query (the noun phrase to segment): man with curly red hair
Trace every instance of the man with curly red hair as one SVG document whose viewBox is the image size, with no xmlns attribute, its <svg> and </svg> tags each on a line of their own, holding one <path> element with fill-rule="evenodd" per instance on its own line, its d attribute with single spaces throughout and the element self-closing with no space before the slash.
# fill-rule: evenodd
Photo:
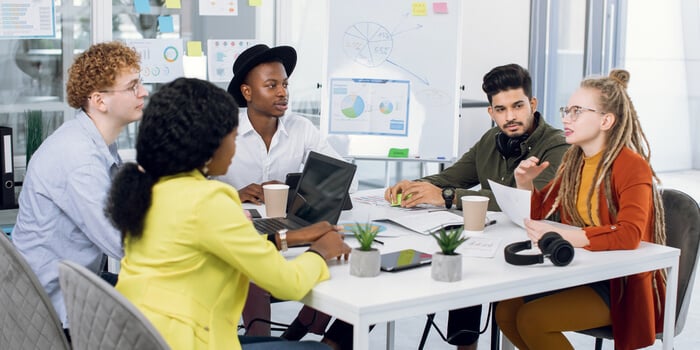
<svg viewBox="0 0 700 350">
<path fill-rule="evenodd" d="M 15 227 L 12 233 L 13 242 L 35 272 L 50 298 L 62 322 L 67 335 L 68 324 L 65 307 L 58 280 L 58 262 L 65 259 L 76 262 L 98 273 L 104 253 L 119 260 L 123 255 L 120 234 L 110 223 L 103 211 L 112 176 L 122 163 L 117 151 L 116 139 L 123 129 L 130 123 L 141 119 L 145 96 L 149 94 L 140 81 L 140 58 L 137 52 L 120 42 L 107 42 L 94 45 L 76 57 L 68 72 L 69 76 L 66 89 L 68 105 L 77 109 L 75 118 L 66 122 L 47 138 L 32 157 L 27 169 L 19 199 L 19 210 Z"/>
</svg>

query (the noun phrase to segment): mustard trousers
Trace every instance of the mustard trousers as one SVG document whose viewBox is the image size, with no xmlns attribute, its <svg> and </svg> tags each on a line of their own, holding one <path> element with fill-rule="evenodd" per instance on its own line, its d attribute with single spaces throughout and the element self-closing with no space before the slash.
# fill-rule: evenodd
<svg viewBox="0 0 700 350">
<path fill-rule="evenodd" d="M 611 319 L 609 307 L 595 291 L 588 286 L 580 286 L 561 291 L 527 302 L 522 298 L 510 299 L 498 303 L 496 310 L 496 320 L 501 330 L 515 346 L 521 350 L 534 349 L 574 349 L 562 332 L 583 330 L 605 326 L 611 324 Z"/>
</svg>

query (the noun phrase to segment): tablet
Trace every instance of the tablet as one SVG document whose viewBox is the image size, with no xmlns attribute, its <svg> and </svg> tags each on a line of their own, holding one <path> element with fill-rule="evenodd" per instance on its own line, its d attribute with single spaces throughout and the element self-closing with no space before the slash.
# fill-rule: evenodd
<svg viewBox="0 0 700 350">
<path fill-rule="evenodd" d="M 431 264 L 431 255 L 423 252 L 412 249 L 405 249 L 400 251 L 383 254 L 381 256 L 381 270 L 390 272 L 394 272 L 427 265 Z"/>
</svg>

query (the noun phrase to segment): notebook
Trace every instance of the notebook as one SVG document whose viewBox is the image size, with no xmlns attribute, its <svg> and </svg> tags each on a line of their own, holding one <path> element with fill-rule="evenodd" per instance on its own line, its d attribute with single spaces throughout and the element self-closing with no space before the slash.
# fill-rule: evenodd
<svg viewBox="0 0 700 350">
<path fill-rule="evenodd" d="M 266 218 L 253 220 L 254 225 L 258 231 L 265 234 L 275 232 L 281 229 L 297 229 L 321 221 L 327 221 L 335 225 L 341 213 L 346 196 L 356 171 L 356 165 L 311 151 L 305 163 L 303 171 L 285 218 Z"/>
</svg>

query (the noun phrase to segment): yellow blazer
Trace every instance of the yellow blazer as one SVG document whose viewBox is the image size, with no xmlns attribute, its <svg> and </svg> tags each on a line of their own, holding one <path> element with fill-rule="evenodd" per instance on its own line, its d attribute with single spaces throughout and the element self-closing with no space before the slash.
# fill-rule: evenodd
<svg viewBox="0 0 700 350">
<path fill-rule="evenodd" d="M 161 333 L 172 349 L 241 349 L 237 336 L 237 327 L 246 298 L 250 279 L 279 299 L 298 300 L 320 281 L 330 278 L 327 265 L 316 253 L 305 253 L 290 261 L 286 260 L 266 238 L 258 234 L 243 212 L 238 194 L 234 188 L 215 180 L 208 180 L 197 171 L 162 178 L 153 188 L 151 206 L 146 216 L 143 236 L 138 239 L 127 239 L 124 244 L 125 255 L 121 262 L 121 269 L 116 289 L 138 307 Z"/>
</svg>

